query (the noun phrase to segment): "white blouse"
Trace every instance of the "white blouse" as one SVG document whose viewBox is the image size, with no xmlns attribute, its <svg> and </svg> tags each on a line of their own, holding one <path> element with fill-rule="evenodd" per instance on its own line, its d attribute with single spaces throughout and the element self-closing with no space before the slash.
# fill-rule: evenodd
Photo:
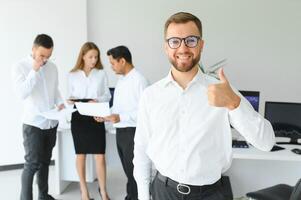
<svg viewBox="0 0 301 200">
<path fill-rule="evenodd" d="M 68 94 L 69 92 L 68 98 L 71 99 L 94 99 L 98 101 L 99 102 L 107 102 L 109 101 L 111 97 L 108 85 L 108 81 L 107 76 L 104 70 L 92 69 L 89 75 L 87 77 L 82 69 L 74 72 L 70 72 L 68 75 Z"/>
</svg>

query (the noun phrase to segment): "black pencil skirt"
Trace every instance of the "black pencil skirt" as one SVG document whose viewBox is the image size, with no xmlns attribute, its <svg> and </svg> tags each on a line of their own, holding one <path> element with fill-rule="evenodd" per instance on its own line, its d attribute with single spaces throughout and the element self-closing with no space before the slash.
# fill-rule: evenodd
<svg viewBox="0 0 301 200">
<path fill-rule="evenodd" d="M 106 142 L 105 127 L 103 122 L 101 123 L 95 121 L 93 117 L 81 115 L 78 111 L 77 111 L 72 114 L 71 123 L 71 129 L 75 150 L 76 154 L 105 154 Z"/>
</svg>

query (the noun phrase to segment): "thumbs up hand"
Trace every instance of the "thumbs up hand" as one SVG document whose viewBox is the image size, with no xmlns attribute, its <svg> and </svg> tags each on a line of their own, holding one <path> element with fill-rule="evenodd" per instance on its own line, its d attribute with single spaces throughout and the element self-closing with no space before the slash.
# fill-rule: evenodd
<svg viewBox="0 0 301 200">
<path fill-rule="evenodd" d="M 229 109 L 230 110 L 232 110 L 238 107 L 240 103 L 240 98 L 232 89 L 226 77 L 222 68 L 219 71 L 218 75 L 220 80 L 220 83 L 214 84 L 212 84 L 208 86 L 208 90 L 207 92 L 209 105 L 217 107 L 225 107 Z"/>
</svg>

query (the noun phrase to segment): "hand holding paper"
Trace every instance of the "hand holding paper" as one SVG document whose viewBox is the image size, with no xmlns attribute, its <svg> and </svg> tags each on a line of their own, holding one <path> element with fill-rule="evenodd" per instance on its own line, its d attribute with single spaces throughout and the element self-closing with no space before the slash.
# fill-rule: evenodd
<svg viewBox="0 0 301 200">
<path fill-rule="evenodd" d="M 81 115 L 94 116 L 98 117 L 102 117 L 109 116 L 111 113 L 108 102 L 100 103 L 88 103 L 76 102 L 75 104 L 78 111 Z"/>
<path fill-rule="evenodd" d="M 106 120 L 102 117 L 95 117 L 94 115 L 94 120 L 101 123 L 102 122 L 104 122 Z"/>
<path fill-rule="evenodd" d="M 120 122 L 120 116 L 117 114 L 113 114 L 104 118 L 106 122 L 107 121 L 112 123 L 116 123 Z"/>
</svg>

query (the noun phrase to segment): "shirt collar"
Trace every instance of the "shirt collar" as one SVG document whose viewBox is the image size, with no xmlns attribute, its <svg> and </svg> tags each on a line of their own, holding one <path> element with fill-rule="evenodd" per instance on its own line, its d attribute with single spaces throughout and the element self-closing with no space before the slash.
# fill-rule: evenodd
<svg viewBox="0 0 301 200">
<path fill-rule="evenodd" d="M 204 74 L 200 68 L 198 68 L 198 72 L 197 73 L 194 77 L 189 84 L 190 85 L 194 83 L 197 83 L 204 84 L 205 75 Z M 163 79 L 162 85 L 165 87 L 167 87 L 170 83 L 174 83 L 175 81 L 171 73 L 171 70 L 169 70 L 169 72 L 167 76 Z"/>
<path fill-rule="evenodd" d="M 84 77 L 90 77 L 90 75 L 91 75 L 95 72 L 96 72 L 97 69 L 96 68 L 92 68 L 88 76 L 86 76 L 86 75 L 83 69 L 81 69 L 77 70 L 79 74 L 83 75 Z"/>
<path fill-rule="evenodd" d="M 124 79 L 126 79 L 134 75 L 134 74 L 136 70 L 134 67 L 125 75 L 120 76 Z"/>
</svg>

